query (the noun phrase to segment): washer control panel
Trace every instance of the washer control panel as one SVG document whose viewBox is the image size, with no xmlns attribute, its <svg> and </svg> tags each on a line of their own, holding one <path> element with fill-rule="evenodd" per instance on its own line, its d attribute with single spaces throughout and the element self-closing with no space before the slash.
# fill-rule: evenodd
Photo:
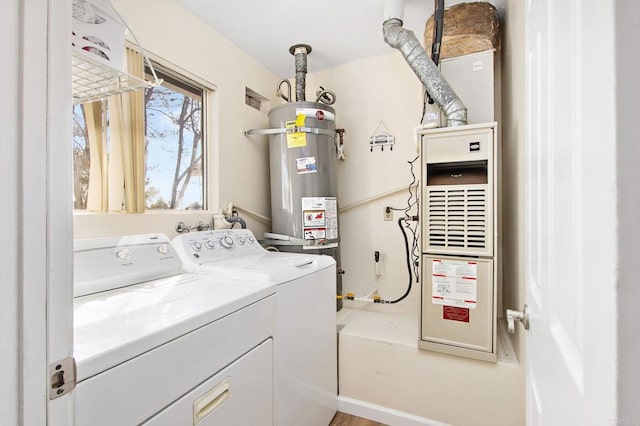
<svg viewBox="0 0 640 426">
<path fill-rule="evenodd" d="M 247 229 L 224 229 L 222 230 L 211 230 L 182 234 L 176 237 L 172 240 L 172 244 L 182 259 L 186 270 L 190 272 L 198 265 L 214 261 L 218 261 L 231 258 L 255 254 L 265 253 L 266 251 L 259 243 L 251 231 Z"/>
</svg>

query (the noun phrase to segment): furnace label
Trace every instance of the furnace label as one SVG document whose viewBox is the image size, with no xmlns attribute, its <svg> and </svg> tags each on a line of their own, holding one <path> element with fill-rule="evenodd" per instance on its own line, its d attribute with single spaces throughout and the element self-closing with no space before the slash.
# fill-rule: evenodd
<svg viewBox="0 0 640 426">
<path fill-rule="evenodd" d="M 458 261 L 438 259 L 432 260 L 432 303 L 434 304 L 475 309 L 477 305 L 477 263 L 470 261 Z"/>
</svg>

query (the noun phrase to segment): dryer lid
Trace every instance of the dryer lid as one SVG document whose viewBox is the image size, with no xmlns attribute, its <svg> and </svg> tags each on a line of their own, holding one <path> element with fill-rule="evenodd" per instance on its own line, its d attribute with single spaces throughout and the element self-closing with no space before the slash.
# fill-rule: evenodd
<svg viewBox="0 0 640 426">
<path fill-rule="evenodd" d="M 126 236 L 78 240 L 74 241 L 74 297 L 106 291 L 156 279 L 178 275 L 181 271 L 181 262 L 169 240 L 164 234 L 143 234 Z"/>
</svg>

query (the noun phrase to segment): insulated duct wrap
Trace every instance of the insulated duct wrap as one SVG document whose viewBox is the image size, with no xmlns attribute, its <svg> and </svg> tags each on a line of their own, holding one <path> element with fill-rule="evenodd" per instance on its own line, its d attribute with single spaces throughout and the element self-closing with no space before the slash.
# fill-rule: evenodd
<svg viewBox="0 0 640 426">
<path fill-rule="evenodd" d="M 437 67 L 429 57 L 413 32 L 402 27 L 402 21 L 397 18 L 390 18 L 383 23 L 383 32 L 385 42 L 400 51 L 409 65 L 432 97 L 440 107 L 447 120 L 447 126 L 456 126 L 467 125 L 467 109 L 446 80 L 442 75 Z"/>
<path fill-rule="evenodd" d="M 494 49 L 498 52 L 500 48 L 501 32 L 497 8 L 488 2 L 476 2 L 472 3 L 462 3 L 451 6 L 444 13 L 444 19 L 448 24 L 442 35 L 441 56 L 442 59 L 462 56 Z M 433 41 L 434 28 L 436 19 L 433 15 L 427 21 L 424 33 L 424 45 L 426 50 L 430 52 Z"/>
<path fill-rule="evenodd" d="M 302 44 L 295 45 L 290 48 L 290 53 L 294 55 L 295 59 L 295 86 L 296 102 L 302 102 L 306 101 L 306 85 L 307 63 L 307 56 L 312 50 L 310 46 Z"/>
</svg>

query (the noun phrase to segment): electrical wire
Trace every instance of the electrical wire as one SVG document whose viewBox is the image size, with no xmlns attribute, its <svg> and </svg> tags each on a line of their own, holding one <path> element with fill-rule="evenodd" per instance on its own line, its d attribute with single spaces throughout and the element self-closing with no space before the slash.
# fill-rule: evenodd
<svg viewBox="0 0 640 426">
<path fill-rule="evenodd" d="M 411 255 L 414 272 L 416 278 L 416 282 L 419 282 L 420 270 L 419 272 L 420 251 L 418 234 L 417 230 L 419 222 L 412 217 L 409 212 L 415 205 L 417 210 L 415 217 L 419 217 L 419 207 L 418 188 L 415 189 L 415 193 L 411 190 L 417 181 L 417 180 L 413 167 L 415 162 L 419 159 L 419 155 L 412 160 L 408 162 L 412 179 L 408 187 L 409 195 L 407 202 L 407 206 L 405 210 L 405 219 L 406 217 L 405 227 L 412 233 L 412 242 Z M 416 225 L 412 225 L 413 222 Z"/>
<path fill-rule="evenodd" d="M 420 123 L 422 126 L 424 119 L 424 117 L 426 113 L 427 104 L 430 99 L 429 93 L 428 92 L 426 88 L 424 89 L 423 100 L 423 105 L 422 114 L 420 119 Z"/>
<path fill-rule="evenodd" d="M 419 223 L 415 220 L 419 215 L 419 204 L 418 191 L 417 187 L 414 194 L 413 187 L 417 181 L 413 166 L 419 157 L 419 155 L 407 163 L 410 165 L 411 181 L 408 186 L 409 196 L 407 200 L 407 206 L 402 208 L 387 207 L 391 210 L 403 212 L 403 217 L 405 220 L 403 230 L 403 234 L 405 231 L 404 227 L 411 233 L 412 239 L 411 250 L 409 250 L 407 242 L 407 255 L 413 267 L 413 271 L 412 271 L 416 278 L 416 283 L 420 282 L 420 271 L 419 264 L 421 253 L 420 254 L 419 237 L 417 230 Z M 415 216 L 410 214 L 411 210 L 415 207 L 418 209 Z"/>
<path fill-rule="evenodd" d="M 394 304 L 399 302 L 405 299 L 409 294 L 411 290 L 413 278 L 412 275 L 411 260 L 409 251 L 409 247 L 407 235 L 404 228 L 402 224 L 403 221 L 407 222 L 405 217 L 400 217 L 398 220 L 398 224 L 400 228 L 404 238 L 406 253 L 406 257 L 408 272 L 409 280 L 407 289 L 403 295 L 398 298 L 390 301 L 386 300 L 380 302 L 388 304 Z"/>
</svg>

